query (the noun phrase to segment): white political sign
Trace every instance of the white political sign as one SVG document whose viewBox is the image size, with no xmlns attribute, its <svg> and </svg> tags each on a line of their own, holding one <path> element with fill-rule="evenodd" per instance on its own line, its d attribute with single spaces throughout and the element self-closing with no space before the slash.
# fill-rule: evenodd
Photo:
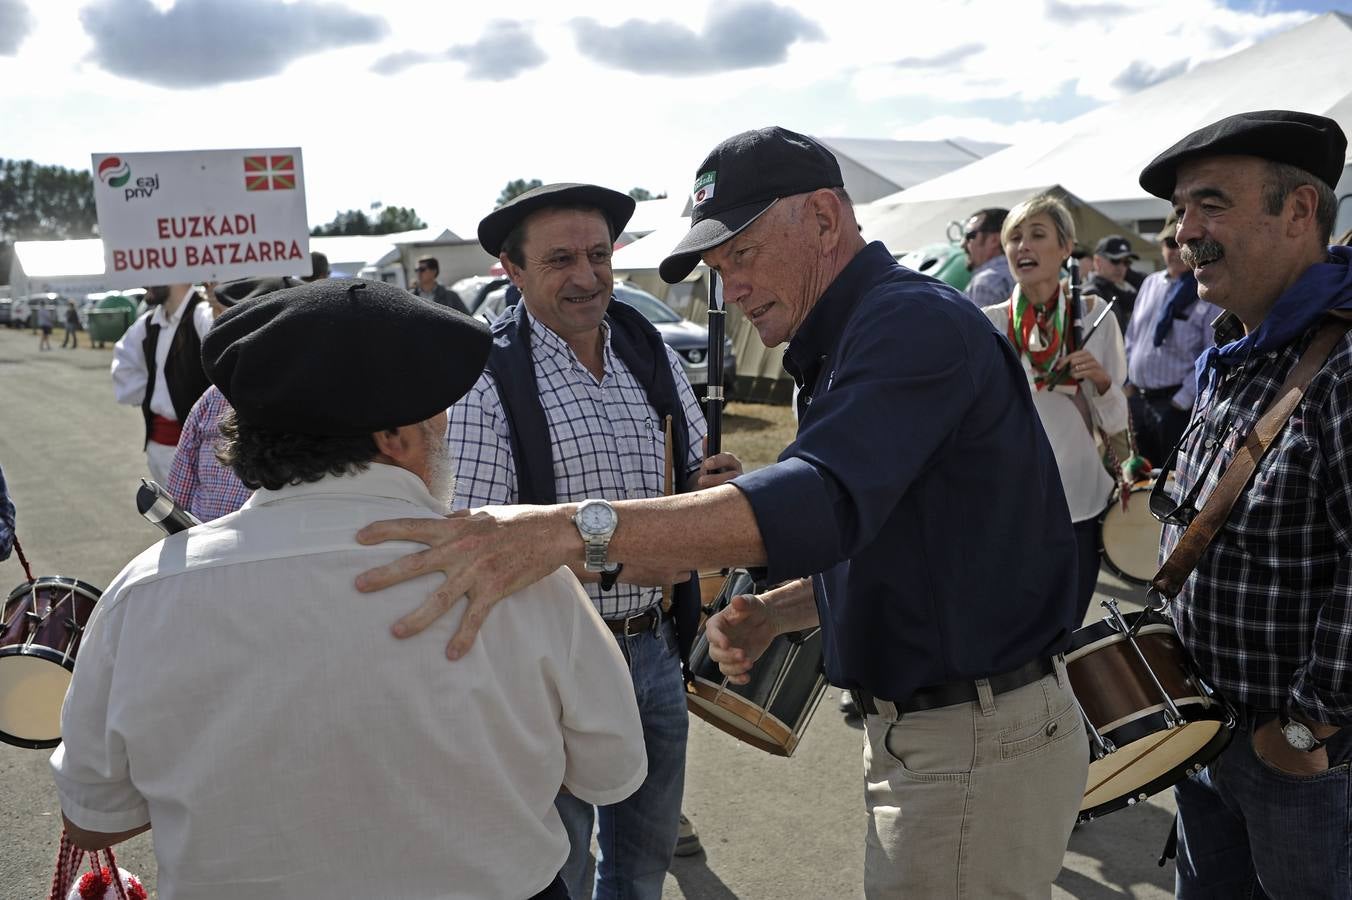
<svg viewBox="0 0 1352 900">
<path fill-rule="evenodd" d="M 310 274 L 309 236 L 300 148 L 93 154 L 94 191 L 109 287 L 120 287 L 229 280 L 249 276 L 302 275 Z"/>
</svg>

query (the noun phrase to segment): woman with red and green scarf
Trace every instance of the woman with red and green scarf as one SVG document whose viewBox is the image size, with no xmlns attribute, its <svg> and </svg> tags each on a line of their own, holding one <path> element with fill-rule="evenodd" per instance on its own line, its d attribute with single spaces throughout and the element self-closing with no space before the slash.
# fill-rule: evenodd
<svg viewBox="0 0 1352 900">
<path fill-rule="evenodd" d="M 1099 569 L 1097 520 L 1112 498 L 1116 479 L 1104 464 L 1105 444 L 1113 444 L 1118 452 L 1129 445 L 1123 437 L 1129 430 L 1128 403 L 1122 388 L 1127 372 L 1123 338 L 1115 316 L 1106 316 L 1081 348 L 1075 345 L 1070 289 L 1061 279 L 1062 266 L 1071 253 L 1075 238 L 1073 219 L 1065 206 L 1052 196 L 1040 195 L 1018 205 L 1007 216 L 1001 232 L 1002 245 L 1017 284 L 1009 301 L 983 309 L 995 326 L 1010 339 L 1022 360 L 1034 401 L 1055 455 L 1078 544 L 1080 616 L 1084 615 L 1092 598 Z M 1098 297 L 1085 297 L 1084 327 L 1097 320 L 1105 302 Z"/>
</svg>

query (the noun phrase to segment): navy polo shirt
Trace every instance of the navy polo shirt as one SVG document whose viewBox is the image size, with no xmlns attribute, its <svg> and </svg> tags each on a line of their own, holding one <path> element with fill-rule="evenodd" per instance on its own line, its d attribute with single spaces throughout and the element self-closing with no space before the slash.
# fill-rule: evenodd
<svg viewBox="0 0 1352 900">
<path fill-rule="evenodd" d="M 897 264 L 882 243 L 870 243 L 824 292 L 789 344 L 784 364 L 801 387 L 799 434 L 775 464 L 733 480 L 751 502 L 766 549 L 771 583 L 812 574 L 822 629 L 826 671 L 830 682 L 901 703 L 921 687 L 1000 674 L 1064 649 L 1075 626 L 1076 544 L 1055 461 L 1030 395 L 1028 382 L 1012 346 L 961 292 Z"/>
</svg>

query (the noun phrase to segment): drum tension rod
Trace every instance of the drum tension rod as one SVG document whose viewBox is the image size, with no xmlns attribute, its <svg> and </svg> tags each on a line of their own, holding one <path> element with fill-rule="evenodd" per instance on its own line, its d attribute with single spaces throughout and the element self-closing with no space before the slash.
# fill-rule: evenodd
<svg viewBox="0 0 1352 900">
<path fill-rule="evenodd" d="M 1176 705 L 1158 679 L 1135 639 L 1135 630 L 1129 627 L 1121 614 L 1117 601 L 1112 598 L 1100 601 L 1102 606 L 1108 611 L 1111 622 L 1125 637 L 1163 701 L 1166 720 L 1171 728 L 1181 726 L 1186 723 Z M 1139 623 L 1144 624 L 1145 615 L 1138 617 Z"/>
<path fill-rule="evenodd" d="M 1078 699 L 1075 697 L 1075 703 L 1084 723 L 1092 745 L 1091 750 L 1096 761 L 1112 753 L 1116 752 L 1117 748 L 1111 740 L 1102 736 L 1089 719 Z"/>
</svg>

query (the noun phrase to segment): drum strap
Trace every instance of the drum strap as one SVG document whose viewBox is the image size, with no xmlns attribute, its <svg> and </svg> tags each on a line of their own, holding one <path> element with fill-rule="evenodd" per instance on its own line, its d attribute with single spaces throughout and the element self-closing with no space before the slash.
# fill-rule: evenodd
<svg viewBox="0 0 1352 900">
<path fill-rule="evenodd" d="M 1196 566 L 1201 556 L 1225 522 L 1268 448 L 1281 432 L 1313 379 L 1326 362 L 1334 346 L 1352 326 L 1352 310 L 1332 310 L 1305 350 L 1225 471 L 1209 499 L 1187 527 L 1178 544 L 1151 581 L 1151 588 L 1170 600 L 1177 595 Z"/>
</svg>

